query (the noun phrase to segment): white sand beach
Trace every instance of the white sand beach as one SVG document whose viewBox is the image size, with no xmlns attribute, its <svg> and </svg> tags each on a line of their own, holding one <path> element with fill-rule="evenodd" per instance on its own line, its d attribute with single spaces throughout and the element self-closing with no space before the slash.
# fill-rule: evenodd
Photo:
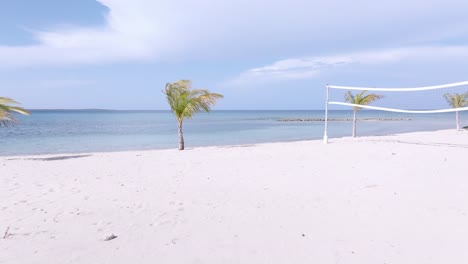
<svg viewBox="0 0 468 264">
<path fill-rule="evenodd" d="M 430 264 L 453 263 L 468 263 L 468 131 L 443 130 L 377 137 L 331 139 L 327 146 L 321 140 L 241 146 L 196 148 L 183 151 L 165 150 L 83 154 L 64 160 L 61 156 L 0 157 L 0 263 L 30 264 L 47 263 L 214 263 L 321 263 L 345 264 L 421 263 Z M 112 234 L 118 237 L 108 241 L 104 240 Z"/>
</svg>

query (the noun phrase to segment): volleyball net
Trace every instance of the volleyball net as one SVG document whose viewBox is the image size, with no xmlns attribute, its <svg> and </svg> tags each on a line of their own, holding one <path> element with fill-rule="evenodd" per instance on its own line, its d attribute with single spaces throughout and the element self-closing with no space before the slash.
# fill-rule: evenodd
<svg viewBox="0 0 468 264">
<path fill-rule="evenodd" d="M 455 112 L 457 120 L 457 127 L 459 128 L 458 112 L 468 110 L 468 81 L 441 85 L 421 87 L 403 88 L 354 87 L 331 85 L 326 85 L 325 133 L 324 131 L 324 142 L 328 142 L 328 132 L 329 112 L 330 108 L 341 110 L 354 110 L 355 113 L 360 110 L 370 110 L 414 114 L 431 114 Z"/>
</svg>

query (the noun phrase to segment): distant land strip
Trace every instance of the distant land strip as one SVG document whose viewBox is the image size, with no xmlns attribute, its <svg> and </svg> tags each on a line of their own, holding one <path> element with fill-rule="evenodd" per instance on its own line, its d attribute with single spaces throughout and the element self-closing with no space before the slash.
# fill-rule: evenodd
<svg viewBox="0 0 468 264">
<path fill-rule="evenodd" d="M 322 122 L 326 120 L 322 118 L 307 118 L 303 119 L 299 118 L 293 118 L 291 119 L 278 119 L 278 121 L 283 122 Z M 356 120 L 359 121 L 409 121 L 412 119 L 408 118 L 360 118 Z M 353 121 L 353 119 L 351 118 L 331 118 L 327 120 L 329 121 L 336 122 L 344 122 Z"/>
</svg>

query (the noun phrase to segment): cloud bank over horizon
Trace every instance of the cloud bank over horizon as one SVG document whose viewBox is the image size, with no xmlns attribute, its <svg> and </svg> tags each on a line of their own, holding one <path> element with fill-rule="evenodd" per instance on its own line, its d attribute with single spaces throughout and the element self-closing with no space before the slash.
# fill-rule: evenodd
<svg viewBox="0 0 468 264">
<path fill-rule="evenodd" d="M 330 53 L 352 52 L 356 50 L 383 48 L 395 48 L 396 44 L 404 46 L 414 46 L 414 42 L 425 42 L 459 36 L 468 32 L 460 22 L 468 22 L 462 10 L 468 9 L 468 4 L 460 1 L 414 1 L 402 4 L 394 1 L 382 1 L 378 2 L 359 0 L 352 3 L 345 1 L 328 1 L 324 2 L 300 0 L 280 1 L 273 2 L 264 0 L 250 1 L 245 0 L 220 2 L 212 0 L 190 1 L 170 1 L 136 0 L 132 1 L 120 0 L 96 0 L 108 9 L 104 25 L 83 27 L 79 25 L 69 26 L 51 25 L 49 29 L 32 32 L 37 44 L 18 46 L 0 46 L 0 59 L 3 67 L 53 66 L 81 64 L 101 64 L 132 61 L 211 60 L 219 60 L 253 56 L 270 57 L 276 54 L 277 58 L 304 55 L 320 54 L 325 57 L 325 64 L 334 57 Z M 313 70 L 299 72 L 291 72 L 283 77 L 306 77 L 316 75 Z M 440 19 L 440 14 L 450 13 L 450 19 Z M 288 63 L 289 58 L 278 62 L 280 64 Z M 428 23 L 434 24 L 431 28 L 427 27 Z"/>
<path fill-rule="evenodd" d="M 426 46 L 379 50 L 374 50 L 327 56 L 295 58 L 277 61 L 269 65 L 250 69 L 242 73 L 237 77 L 227 82 L 227 84 L 234 85 L 240 85 L 255 82 L 265 82 L 283 80 L 308 79 L 318 78 L 322 74 L 341 68 L 353 66 L 391 64 L 395 64 L 407 61 L 416 61 L 422 63 L 426 62 L 437 63 L 444 62 L 464 61 L 468 60 L 468 45 L 464 46 Z"/>
</svg>

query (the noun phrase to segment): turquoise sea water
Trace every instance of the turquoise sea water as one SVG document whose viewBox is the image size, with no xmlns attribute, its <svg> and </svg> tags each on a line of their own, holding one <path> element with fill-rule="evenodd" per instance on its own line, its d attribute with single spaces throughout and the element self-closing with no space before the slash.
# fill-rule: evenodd
<svg viewBox="0 0 468 264">
<path fill-rule="evenodd" d="M 32 112 L 31 116 L 26 117 L 20 116 L 20 124 L 14 127 L 0 128 L 0 156 L 17 155 L 72 153 L 117 151 L 177 148 L 178 142 L 176 120 L 169 111 L 142 111 L 56 110 L 50 111 L 43 110 Z M 193 120 L 187 120 L 184 125 L 184 131 L 187 148 L 202 146 L 248 144 L 270 142 L 322 139 L 324 122 L 282 122 L 281 119 L 312 118 L 324 118 L 324 110 L 316 111 L 214 111 L 208 114 L 202 113 L 195 116 Z M 358 123 L 358 135 L 380 135 L 406 132 L 435 130 L 452 128 L 455 126 L 454 113 L 418 115 L 391 113 L 364 110 L 359 112 L 358 118 L 410 118 L 410 121 L 370 121 Z M 351 122 L 329 122 L 329 138 L 350 136 L 352 126 Z M 330 111 L 330 118 L 352 118 L 352 111 Z M 468 125 L 468 112 L 464 112 L 461 119 L 464 126 Z"/>
</svg>

